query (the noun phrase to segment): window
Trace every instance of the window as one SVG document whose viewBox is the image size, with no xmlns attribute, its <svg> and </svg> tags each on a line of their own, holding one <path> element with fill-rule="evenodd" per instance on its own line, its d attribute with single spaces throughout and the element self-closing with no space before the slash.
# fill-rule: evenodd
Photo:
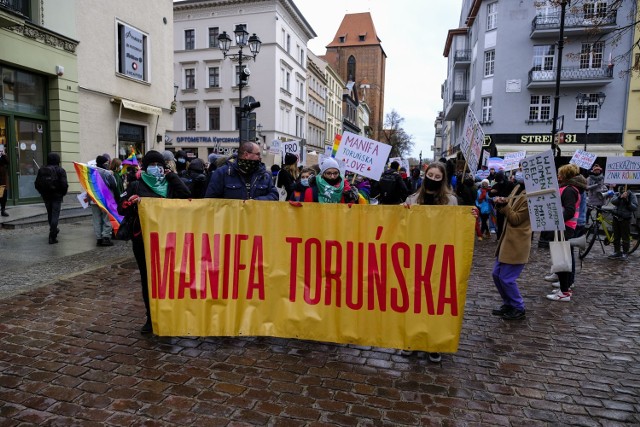
<svg viewBox="0 0 640 427">
<path fill-rule="evenodd" d="M 219 27 L 210 27 L 209 30 L 209 48 L 218 48 Z"/>
<path fill-rule="evenodd" d="M 148 81 L 148 39 L 147 35 L 133 27 L 122 23 L 117 23 L 118 31 L 118 35 L 117 56 L 118 60 L 116 66 L 117 72 L 131 78 L 144 81 Z"/>
<path fill-rule="evenodd" d="M 484 76 L 485 77 L 490 77 L 494 75 L 495 55 L 495 50 L 490 50 L 485 52 Z"/>
<path fill-rule="evenodd" d="M 497 7 L 498 3 L 494 2 L 487 5 L 487 25 L 486 29 L 489 30 L 493 30 L 493 29 L 497 28 Z"/>
<path fill-rule="evenodd" d="M 482 122 L 485 123 L 490 123 L 492 120 L 492 98 L 490 97 L 483 97 L 482 100 Z"/>
<path fill-rule="evenodd" d="M 602 68 L 602 63 L 604 47 L 604 42 L 597 42 L 592 44 L 588 43 L 583 43 L 580 55 L 580 69 L 595 68 Z"/>
<path fill-rule="evenodd" d="M 345 36 L 339 36 L 339 41 L 340 43 L 344 43 L 345 41 Z"/>
<path fill-rule="evenodd" d="M 359 40 L 360 42 L 364 42 L 365 40 L 365 35 L 359 35 Z"/>
<path fill-rule="evenodd" d="M 210 107 L 209 110 L 209 130 L 220 130 L 220 107 Z"/>
<path fill-rule="evenodd" d="M 544 70 L 553 70 L 554 65 L 555 51 L 555 45 L 534 45 L 533 64 L 533 69 L 537 71 Z"/>
<path fill-rule="evenodd" d="M 532 95 L 530 99 L 529 120 L 538 121 L 549 120 L 550 116 L 551 102 L 551 96 L 543 95 Z"/>
<path fill-rule="evenodd" d="M 290 92 L 290 73 L 289 71 L 285 71 L 285 87 L 284 87 L 286 91 Z"/>
<path fill-rule="evenodd" d="M 607 2 L 586 2 L 583 4 L 584 18 L 587 19 L 602 18 L 606 17 L 607 11 Z"/>
<path fill-rule="evenodd" d="M 210 67 L 209 70 L 209 78 L 208 87 L 213 88 L 221 87 L 220 86 L 220 82 L 219 67 Z"/>
<path fill-rule="evenodd" d="M 193 50 L 195 47 L 195 30 L 191 29 L 187 30 L 185 30 L 185 50 Z"/>
<path fill-rule="evenodd" d="M 350 81 L 355 81 L 356 77 L 356 60 L 354 56 L 350 56 L 348 59 L 347 66 L 347 80 Z"/>
<path fill-rule="evenodd" d="M 239 107 L 235 107 L 235 130 L 239 130 L 240 129 L 241 117 L 241 111 Z"/>
<path fill-rule="evenodd" d="M 196 128 L 196 109 L 192 107 L 190 108 L 185 108 L 185 130 L 195 130 Z"/>
<path fill-rule="evenodd" d="M 185 69 L 184 73 L 185 77 L 185 86 L 184 84 L 185 89 L 195 89 L 195 69 L 191 68 L 189 69 Z"/>
<path fill-rule="evenodd" d="M 304 83 L 300 81 L 297 82 L 298 86 L 298 98 L 300 99 L 304 99 Z"/>
<path fill-rule="evenodd" d="M 235 86 L 239 86 L 240 82 L 240 66 L 235 66 Z"/>
<path fill-rule="evenodd" d="M 289 34 L 287 34 L 286 39 L 286 49 L 287 53 L 290 53 L 291 43 L 291 38 Z"/>
<path fill-rule="evenodd" d="M 576 120 L 586 120 L 588 114 L 590 120 L 598 118 L 598 112 L 599 108 L 598 99 L 598 94 L 587 94 L 589 97 L 589 102 L 588 106 L 578 105 L 576 107 Z"/>
<path fill-rule="evenodd" d="M 299 54 L 299 62 L 302 67 L 305 67 L 305 53 L 304 48 L 301 48 Z"/>
</svg>

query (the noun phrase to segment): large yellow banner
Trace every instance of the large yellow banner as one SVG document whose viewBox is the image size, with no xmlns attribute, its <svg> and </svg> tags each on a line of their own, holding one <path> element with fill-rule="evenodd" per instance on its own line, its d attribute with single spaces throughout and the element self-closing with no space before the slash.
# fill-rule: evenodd
<svg viewBox="0 0 640 427">
<path fill-rule="evenodd" d="M 473 253 L 475 221 L 468 206 L 380 206 L 307 203 L 300 207 L 280 202 L 221 200 L 170 200 L 144 197 L 139 206 L 147 262 L 153 329 L 160 336 L 270 336 L 438 352 L 453 352 L 457 350 Z"/>
</svg>

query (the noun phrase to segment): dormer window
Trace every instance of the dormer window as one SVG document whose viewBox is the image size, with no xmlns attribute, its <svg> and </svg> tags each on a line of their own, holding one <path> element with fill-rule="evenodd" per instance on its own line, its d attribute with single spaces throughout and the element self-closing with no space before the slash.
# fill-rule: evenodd
<svg viewBox="0 0 640 427">
<path fill-rule="evenodd" d="M 366 33 L 364 34 L 360 34 L 359 36 L 359 40 L 360 42 L 364 42 L 365 41 Z"/>
<path fill-rule="evenodd" d="M 344 43 L 345 41 L 345 36 L 339 36 L 339 41 L 340 43 Z"/>
</svg>

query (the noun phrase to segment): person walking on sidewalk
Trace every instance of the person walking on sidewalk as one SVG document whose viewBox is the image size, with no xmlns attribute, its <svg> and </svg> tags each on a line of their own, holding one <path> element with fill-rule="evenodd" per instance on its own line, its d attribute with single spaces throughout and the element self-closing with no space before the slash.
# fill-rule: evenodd
<svg viewBox="0 0 640 427">
<path fill-rule="evenodd" d="M 9 164 L 8 157 L 4 149 L 0 151 L 0 186 L 4 187 L 2 193 L 3 193 L 0 197 L 0 215 L 4 217 L 8 217 L 9 215 L 6 211 L 6 205 L 8 196 L 9 184 L 9 172 L 8 174 Z"/>
<path fill-rule="evenodd" d="M 136 218 L 133 229 L 132 248 L 140 273 L 141 278 L 142 294 L 146 312 L 146 321 L 140 331 L 143 335 L 153 332 L 147 278 L 147 267 L 142 232 L 138 216 L 137 203 L 144 197 L 188 199 L 191 195 L 186 185 L 175 172 L 165 169 L 165 161 L 162 154 L 157 151 L 151 150 L 145 154 L 142 160 L 142 171 L 139 179 L 130 183 L 122 195 L 118 210 L 121 215 L 132 215 Z"/>
<path fill-rule="evenodd" d="M 621 189 L 621 192 L 615 194 L 610 203 L 616 207 L 613 213 L 614 253 L 607 258 L 614 259 L 626 260 L 629 252 L 631 236 L 630 231 L 630 221 L 638 207 L 637 197 L 634 193 L 628 190 Z M 622 253 L 620 250 L 622 245 Z"/>
<path fill-rule="evenodd" d="M 36 189 L 41 195 L 45 204 L 49 226 L 49 244 L 54 244 L 58 243 L 57 236 L 59 232 L 58 224 L 63 197 L 67 194 L 68 188 L 68 184 L 66 172 L 60 165 L 61 159 L 59 153 L 49 153 L 47 157 L 47 165 L 39 169 L 34 185 Z"/>
<path fill-rule="evenodd" d="M 501 307 L 492 311 L 493 315 L 501 316 L 504 320 L 515 320 L 525 317 L 525 307 L 524 302 L 516 282 L 528 261 L 531 247 L 531 227 L 527 200 L 523 182 L 518 182 L 507 198 L 498 196 L 493 199 L 497 209 L 504 217 L 503 229 L 495 252 L 496 258 L 492 274 L 494 283 L 502 299 L 503 303 Z"/>
</svg>

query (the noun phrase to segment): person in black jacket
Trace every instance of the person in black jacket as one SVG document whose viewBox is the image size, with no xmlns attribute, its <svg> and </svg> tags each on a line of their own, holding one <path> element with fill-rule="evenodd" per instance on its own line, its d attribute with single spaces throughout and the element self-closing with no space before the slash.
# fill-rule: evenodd
<svg viewBox="0 0 640 427">
<path fill-rule="evenodd" d="M 396 160 L 390 163 L 390 168 L 383 172 L 379 181 L 372 186 L 371 197 L 378 200 L 379 204 L 392 205 L 396 205 L 404 202 L 409 193 L 404 181 L 398 172 L 399 164 Z"/>
<path fill-rule="evenodd" d="M 47 217 L 49 225 L 49 244 L 53 244 L 58 243 L 57 236 L 59 232 L 58 223 L 63 197 L 67 194 L 68 188 L 68 184 L 66 172 L 60 165 L 61 159 L 59 153 L 49 153 L 47 157 L 47 165 L 38 171 L 38 175 L 50 175 L 53 179 L 52 188 L 39 187 L 39 178 L 36 178 L 36 188 L 40 193 L 44 201 L 47 212 Z"/>
<path fill-rule="evenodd" d="M 181 178 L 190 190 L 192 199 L 204 198 L 204 197 L 208 184 L 208 179 L 204 172 L 204 162 L 198 158 L 194 158 L 189 164 L 185 173 Z"/>
<path fill-rule="evenodd" d="M 498 197 L 506 198 L 510 195 L 515 186 L 513 182 L 505 178 L 503 170 L 495 173 L 495 181 L 489 193 L 491 199 Z M 501 235 L 504 228 L 505 216 L 499 209 L 504 206 L 496 205 L 496 239 L 500 240 Z"/>
<path fill-rule="evenodd" d="M 118 210 L 121 215 L 135 215 L 136 219 L 133 229 L 132 246 L 134 255 L 140 272 L 143 298 L 146 311 L 146 321 L 140 331 L 143 335 L 153 332 L 150 310 L 146 260 L 142 232 L 138 216 L 137 205 L 141 197 L 154 197 L 184 199 L 191 197 L 190 191 L 177 174 L 165 168 L 164 156 L 157 151 L 151 150 L 145 154 L 142 160 L 142 171 L 139 179 L 130 183 L 122 195 Z"/>
<path fill-rule="evenodd" d="M 287 200 L 291 200 L 296 183 L 300 173 L 297 165 L 298 161 L 298 157 L 294 154 L 290 153 L 286 153 L 284 159 L 284 166 L 279 170 L 276 181 L 276 187 L 284 188 L 287 193 Z"/>
</svg>

